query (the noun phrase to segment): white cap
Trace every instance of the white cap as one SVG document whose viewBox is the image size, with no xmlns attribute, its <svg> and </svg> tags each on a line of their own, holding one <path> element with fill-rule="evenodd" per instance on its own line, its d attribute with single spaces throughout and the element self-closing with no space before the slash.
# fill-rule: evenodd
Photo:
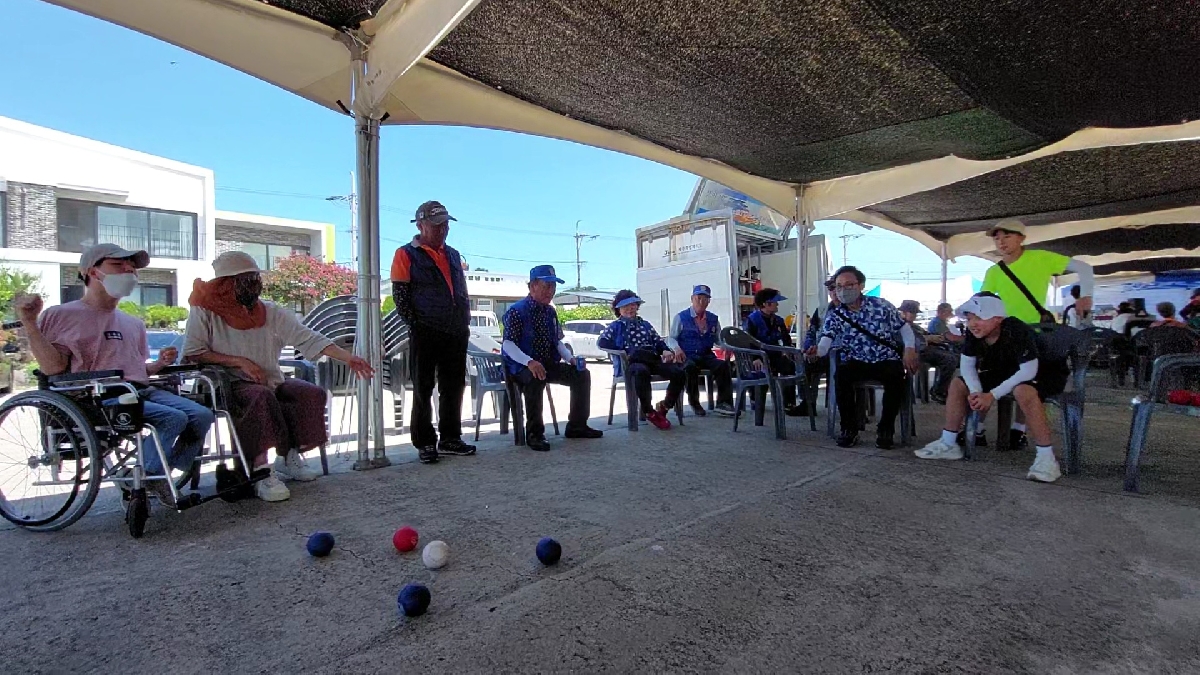
<svg viewBox="0 0 1200 675">
<path fill-rule="evenodd" d="M 958 316 L 965 318 L 968 313 L 973 314 L 983 320 L 999 317 L 1006 317 L 1007 315 L 1003 301 L 998 296 L 978 294 L 973 296 L 955 311 Z"/>
<path fill-rule="evenodd" d="M 227 251 L 216 258 L 213 263 L 214 272 L 216 277 L 229 277 L 248 272 L 262 272 L 254 260 L 250 255 L 241 251 Z"/>
<path fill-rule="evenodd" d="M 1024 223 L 1017 219 L 1006 219 L 998 222 L 991 226 L 986 232 L 988 237 L 993 237 L 997 231 L 1005 231 L 1026 236 L 1026 227 Z"/>
</svg>

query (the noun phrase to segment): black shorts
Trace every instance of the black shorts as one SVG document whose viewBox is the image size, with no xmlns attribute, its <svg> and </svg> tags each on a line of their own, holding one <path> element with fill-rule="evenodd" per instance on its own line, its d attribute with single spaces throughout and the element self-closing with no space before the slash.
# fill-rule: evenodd
<svg viewBox="0 0 1200 675">
<path fill-rule="evenodd" d="M 1035 379 L 1024 383 L 1034 387 L 1042 401 L 1064 392 L 1069 375 L 1069 369 L 1055 367 L 1052 363 L 1045 373 L 1040 366 L 1038 374 Z M 980 381 L 984 392 L 990 392 L 1010 377 L 1012 375 L 992 374 L 985 373 L 980 375 Z M 959 379 L 963 379 L 960 375 Z"/>
</svg>

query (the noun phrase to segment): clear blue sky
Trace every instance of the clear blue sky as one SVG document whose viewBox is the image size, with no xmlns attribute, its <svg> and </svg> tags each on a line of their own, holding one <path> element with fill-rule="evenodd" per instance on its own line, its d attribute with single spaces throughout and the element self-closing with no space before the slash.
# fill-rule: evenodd
<svg viewBox="0 0 1200 675">
<path fill-rule="evenodd" d="M 0 5 L 0 63 L 7 63 L 0 115 L 215 170 L 217 208 L 336 223 L 338 260 L 349 259 L 349 210 L 323 198 L 348 193 L 355 152 L 351 120 L 232 69 L 126 29 L 33 0 L 4 0 Z M 697 179 L 690 174 L 640 159 L 560 141 L 510 133 L 455 127 L 384 127 L 381 145 L 381 191 L 384 274 L 394 248 L 412 237 L 411 213 L 422 200 L 439 199 L 458 217 L 449 239 L 474 265 L 495 271 L 526 272 L 534 260 L 556 263 L 562 277 L 574 283 L 574 243 L 570 236 L 578 219 L 583 231 L 604 237 L 585 244 L 583 283 L 609 289 L 635 284 L 633 230 L 680 214 Z M 849 260 L 874 278 L 926 280 L 938 277 L 941 263 L 929 250 L 901 236 L 837 222 L 818 223 L 818 230 L 829 236 L 832 263 L 842 263 L 841 233 L 868 235 L 848 243 Z M 951 268 L 951 273 L 981 276 L 985 261 L 967 259 Z"/>
</svg>

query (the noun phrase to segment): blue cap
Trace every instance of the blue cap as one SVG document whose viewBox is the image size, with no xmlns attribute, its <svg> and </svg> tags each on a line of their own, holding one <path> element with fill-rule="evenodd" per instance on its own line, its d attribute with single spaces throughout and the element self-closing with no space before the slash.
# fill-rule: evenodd
<svg viewBox="0 0 1200 675">
<path fill-rule="evenodd" d="M 787 300 L 787 298 L 778 292 L 774 297 L 764 302 L 773 302 L 778 303 Z"/>
<path fill-rule="evenodd" d="M 705 285 L 695 285 L 693 288 L 692 295 L 701 295 L 711 297 L 711 291 L 709 286 Z"/>
<path fill-rule="evenodd" d="M 537 281 L 544 281 L 558 283 L 565 283 L 563 279 L 557 277 L 554 267 L 550 265 L 540 265 L 530 269 L 530 282 Z"/>
<path fill-rule="evenodd" d="M 625 306 L 633 304 L 642 304 L 644 301 L 638 296 L 634 295 L 634 296 L 629 297 L 622 300 L 615 305 L 615 308 L 619 309 Z"/>
</svg>

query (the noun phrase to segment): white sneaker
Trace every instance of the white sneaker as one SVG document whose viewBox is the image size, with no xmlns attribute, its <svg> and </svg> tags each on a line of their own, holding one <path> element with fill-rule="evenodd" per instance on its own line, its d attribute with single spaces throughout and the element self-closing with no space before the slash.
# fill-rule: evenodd
<svg viewBox="0 0 1200 675">
<path fill-rule="evenodd" d="M 1061 473 L 1059 465 L 1056 459 L 1051 456 L 1043 459 L 1036 459 L 1027 474 L 1027 478 L 1033 480 L 1046 483 L 1050 483 L 1054 482 L 1061 477 Z"/>
<path fill-rule="evenodd" d="M 287 453 L 286 458 L 276 458 L 273 464 L 273 471 L 281 480 L 294 480 L 304 482 L 316 480 L 321 474 L 308 466 L 302 455 L 293 449 Z"/>
<path fill-rule="evenodd" d="M 952 445 L 945 444 L 940 438 L 920 449 L 913 451 L 915 456 L 922 459 L 951 460 L 961 460 L 963 457 L 962 449 L 956 444 Z"/>
<path fill-rule="evenodd" d="M 258 498 L 264 501 L 271 502 L 283 501 L 290 498 L 290 491 L 276 475 L 273 470 L 270 476 L 262 480 L 255 483 L 255 493 Z"/>
</svg>

